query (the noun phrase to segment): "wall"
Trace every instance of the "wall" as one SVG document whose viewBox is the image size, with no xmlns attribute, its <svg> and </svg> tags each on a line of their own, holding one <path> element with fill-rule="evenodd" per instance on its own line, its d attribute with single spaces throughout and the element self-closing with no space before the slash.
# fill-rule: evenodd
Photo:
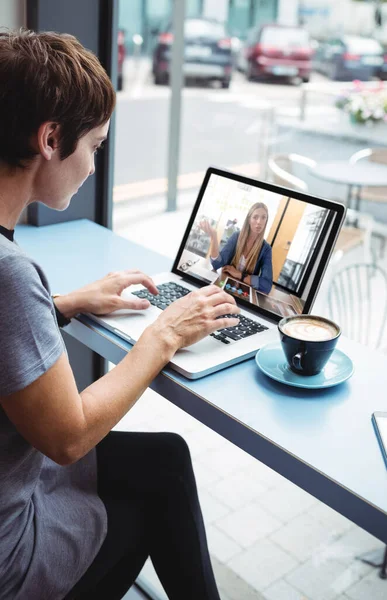
<svg viewBox="0 0 387 600">
<path fill-rule="evenodd" d="M 213 18 L 223 22 L 227 22 L 228 16 L 229 4 L 228 0 L 204 0 L 203 7 L 203 15 L 209 18 Z"/>
<path fill-rule="evenodd" d="M 25 25 L 26 21 L 25 14 L 26 10 L 25 6 L 26 4 L 26 0 L 0 0 L 0 27 L 19 28 Z"/>
<path fill-rule="evenodd" d="M 374 10 L 375 6 L 373 2 L 354 2 L 351 0 L 299 0 L 300 15 L 310 33 L 317 38 L 324 38 L 336 33 L 343 34 L 343 33 L 361 35 L 373 35 L 375 30 L 374 15 Z M 387 7 L 383 7 L 384 15 Z"/>
<path fill-rule="evenodd" d="M 299 9 L 300 0 L 279 0 L 278 7 L 278 14 L 277 18 L 277 22 L 285 25 L 297 25 L 299 17 L 298 13 Z"/>
</svg>

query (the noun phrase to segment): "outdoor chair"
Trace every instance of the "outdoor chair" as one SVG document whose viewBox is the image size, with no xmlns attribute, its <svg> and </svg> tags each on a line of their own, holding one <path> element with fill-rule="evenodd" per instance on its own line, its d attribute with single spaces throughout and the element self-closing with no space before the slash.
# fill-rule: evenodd
<svg viewBox="0 0 387 600">
<path fill-rule="evenodd" d="M 387 164 L 387 148 L 366 148 L 353 154 L 348 161 L 353 164 L 358 162 L 358 161 L 366 159 L 372 162 Z M 379 187 L 363 187 L 361 193 L 361 200 L 379 204 L 387 204 L 387 186 L 381 186 Z M 381 244 L 380 248 L 381 254 L 383 257 L 387 235 L 387 225 L 376 221 L 374 228 L 374 234 L 380 238 Z"/>
<path fill-rule="evenodd" d="M 333 276 L 328 293 L 328 316 L 341 326 L 343 334 L 349 338 L 362 344 L 386 352 L 387 296 L 387 275 L 382 268 L 374 264 L 354 264 L 339 271 Z M 387 576 L 387 546 L 386 546 L 381 566 L 380 577 L 386 580 Z M 376 566 L 380 565 L 379 558 L 374 557 L 379 553 L 369 553 L 371 558 L 359 557 L 363 561 Z"/>
<path fill-rule="evenodd" d="M 349 163 L 354 164 L 361 160 L 366 159 L 370 161 L 387 165 L 387 148 L 366 148 L 355 153 L 349 158 Z M 386 185 L 381 187 L 362 187 L 361 199 L 371 202 L 387 203 L 387 189 Z"/>
<path fill-rule="evenodd" d="M 335 246 L 335 253 L 340 252 L 340 257 L 358 246 L 363 245 L 363 258 L 364 262 L 371 262 L 371 238 L 374 225 L 373 219 L 370 215 L 359 213 L 351 209 L 347 210 L 347 216 Z M 308 186 L 306 182 L 298 176 L 299 172 L 304 168 L 308 170 L 313 169 L 317 163 L 312 159 L 298 154 L 290 153 L 292 154 L 280 154 L 274 155 L 269 159 L 268 164 L 269 172 L 274 183 L 306 193 L 308 192 Z M 297 169 L 297 176 L 294 174 L 295 166 Z"/>
<path fill-rule="evenodd" d="M 387 275 L 381 267 L 371 263 L 357 263 L 344 268 L 336 272 L 331 280 L 328 295 L 328 311 L 331 318 L 340 324 L 343 332 L 349 338 L 362 344 L 376 349 L 386 347 L 386 342 L 385 338 L 387 321 Z"/>
<path fill-rule="evenodd" d="M 278 154 L 270 157 L 268 163 L 269 173 L 274 183 L 303 192 L 308 192 L 308 185 L 304 180 L 294 174 L 294 169 L 296 165 L 299 172 L 299 167 L 305 167 L 308 169 L 314 168 L 316 164 L 315 161 L 299 154 L 292 153 L 290 154 Z"/>
</svg>

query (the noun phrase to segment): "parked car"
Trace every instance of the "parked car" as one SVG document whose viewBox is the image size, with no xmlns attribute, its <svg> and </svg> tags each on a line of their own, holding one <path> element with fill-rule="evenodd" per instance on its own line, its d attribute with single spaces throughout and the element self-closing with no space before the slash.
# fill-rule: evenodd
<svg viewBox="0 0 387 600">
<path fill-rule="evenodd" d="M 236 54 L 235 59 L 235 65 L 237 70 L 243 73 L 245 73 L 247 69 L 246 49 L 247 41 L 246 39 L 245 39 L 241 41 L 241 43 L 240 48 Z"/>
<path fill-rule="evenodd" d="M 223 88 L 228 88 L 231 80 L 233 58 L 231 40 L 227 33 L 223 24 L 213 20 L 197 18 L 193 19 L 186 19 L 184 30 L 185 43 L 184 48 L 184 61 L 183 68 L 185 77 L 211 81 L 220 81 Z M 155 84 L 163 84 L 168 82 L 170 73 L 171 51 L 173 40 L 172 26 L 170 22 L 159 34 L 153 53 L 153 61 L 152 70 Z"/>
<path fill-rule="evenodd" d="M 376 76 L 383 80 L 387 80 L 387 47 L 386 45 L 382 45 L 383 51 L 383 63 L 378 67 L 376 72 Z"/>
<path fill-rule="evenodd" d="M 117 72 L 118 70 L 117 83 L 117 90 L 123 90 L 123 65 L 125 57 L 126 52 L 125 45 L 125 33 L 123 29 L 119 29 L 117 38 L 118 50 L 118 67 Z"/>
<path fill-rule="evenodd" d="M 351 81 L 356 79 L 365 81 L 369 80 L 378 75 L 381 68 L 384 64 L 384 56 L 383 49 L 380 43 L 375 39 L 356 36 L 343 35 L 341 36 L 336 36 L 321 43 L 314 56 L 313 65 L 316 70 L 326 75 L 332 80 L 347 81 Z"/>
<path fill-rule="evenodd" d="M 291 78 L 298 77 L 305 82 L 309 81 L 312 67 L 313 50 L 308 32 L 302 27 L 273 24 L 267 24 L 249 31 L 244 51 L 246 75 L 248 80 L 282 77 Z M 242 57 L 238 61 L 240 68 L 244 68 L 244 63 Z"/>
</svg>

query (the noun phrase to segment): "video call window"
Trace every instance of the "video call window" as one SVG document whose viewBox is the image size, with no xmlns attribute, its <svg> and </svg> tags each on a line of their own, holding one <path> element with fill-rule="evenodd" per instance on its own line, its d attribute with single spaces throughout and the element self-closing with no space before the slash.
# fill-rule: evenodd
<svg viewBox="0 0 387 600">
<path fill-rule="evenodd" d="M 203 282 L 216 284 L 235 296 L 280 316 L 302 314 L 315 272 L 314 265 L 327 239 L 333 216 L 330 210 L 312 204 L 212 173 L 181 256 L 177 268 Z"/>
</svg>

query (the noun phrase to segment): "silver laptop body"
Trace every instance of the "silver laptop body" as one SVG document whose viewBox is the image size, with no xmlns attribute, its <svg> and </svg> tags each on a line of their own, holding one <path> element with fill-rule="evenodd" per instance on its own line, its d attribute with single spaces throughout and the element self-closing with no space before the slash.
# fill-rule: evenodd
<svg viewBox="0 0 387 600">
<path fill-rule="evenodd" d="M 199 378 L 254 356 L 259 348 L 278 339 L 277 322 L 288 314 L 309 313 L 317 293 L 330 256 L 345 216 L 345 209 L 343 205 L 311 196 L 212 167 L 207 171 L 171 272 L 150 274 L 157 286 L 170 283 L 182 286 L 190 291 L 214 282 L 234 295 L 241 310 L 240 315 L 263 326 L 264 330 L 244 338 L 233 335 L 222 341 L 213 336 L 208 336 L 199 342 L 176 353 L 169 366 L 189 379 Z M 265 232 L 272 248 L 273 274 L 278 261 L 284 261 L 269 296 L 229 278 L 222 277 L 213 270 L 209 258 L 209 240 L 205 234 L 199 232 L 198 222 L 210 214 L 216 223 L 217 209 L 210 203 L 227 197 L 221 208 L 223 221 L 235 214 L 242 215 L 257 201 L 265 203 L 268 208 L 269 219 Z M 122 310 L 103 316 L 87 315 L 127 341 L 135 343 L 148 325 L 155 321 L 162 310 L 154 305 L 144 311 Z M 123 298 L 142 291 L 142 286 L 135 285 L 123 291 Z M 293 239 L 288 240 L 284 251 L 283 236 L 292 232 Z M 245 290 L 243 296 L 240 287 Z"/>
</svg>

